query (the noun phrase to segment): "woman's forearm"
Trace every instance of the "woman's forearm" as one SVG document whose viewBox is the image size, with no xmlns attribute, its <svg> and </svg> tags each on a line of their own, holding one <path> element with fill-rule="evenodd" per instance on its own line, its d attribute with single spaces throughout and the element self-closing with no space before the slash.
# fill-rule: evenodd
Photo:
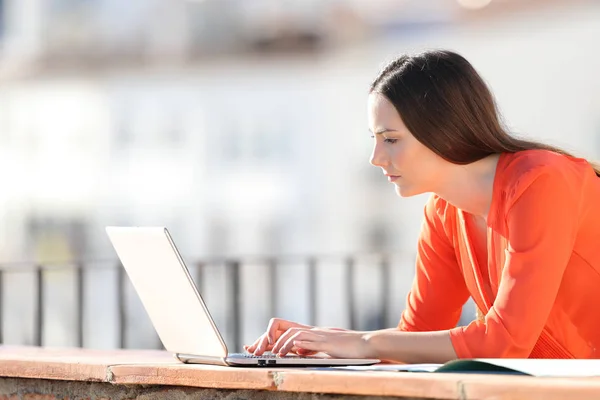
<svg viewBox="0 0 600 400">
<path fill-rule="evenodd" d="M 422 332 L 406 332 L 395 329 L 386 329 L 382 330 L 369 332 L 364 332 L 364 338 L 370 358 L 377 358 L 382 360 L 406 363 L 444 363 L 457 358 L 450 336 L 448 331 Z"/>
</svg>

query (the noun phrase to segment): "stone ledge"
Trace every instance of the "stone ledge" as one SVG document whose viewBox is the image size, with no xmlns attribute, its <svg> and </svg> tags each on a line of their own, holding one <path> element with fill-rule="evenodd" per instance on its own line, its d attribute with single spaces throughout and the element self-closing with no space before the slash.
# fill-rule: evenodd
<svg viewBox="0 0 600 400">
<path fill-rule="evenodd" d="M 62 387 L 75 384 L 66 382 L 79 381 L 88 385 L 99 384 L 103 387 L 137 388 L 138 392 L 148 388 L 149 393 L 164 390 L 179 391 L 201 390 L 205 392 L 210 389 L 240 393 L 255 393 L 257 398 L 264 398 L 265 392 L 283 398 L 328 394 L 350 396 L 432 398 L 439 399 L 476 399 L 487 398 L 502 399 L 525 398 L 541 398 L 548 400 L 563 398 L 578 399 L 598 397 L 600 393 L 600 378 L 542 378 L 515 376 L 459 374 L 440 374 L 385 372 L 331 371 L 303 369 L 242 368 L 183 364 L 174 360 L 170 353 L 162 351 L 105 351 L 82 349 L 61 349 L 26 347 L 0 346 L 0 380 L 4 384 L 12 379 L 28 382 L 40 380 L 47 382 L 62 381 Z"/>
<path fill-rule="evenodd" d="M 112 378 L 110 382 L 116 384 L 141 385 L 171 385 L 210 388 L 231 389 L 277 390 L 272 370 L 260 368 L 248 368 L 228 367 L 180 364 L 155 366 L 143 365 L 121 365 L 108 367 Z"/>
<path fill-rule="evenodd" d="M 539 398 L 544 400 L 563 399 L 587 399 L 600 397 L 600 378 L 549 378 L 522 376 L 466 374 L 439 374 L 388 372 L 351 372 L 323 371 L 323 373 L 308 371 L 291 371 L 284 374 L 282 381 L 276 388 L 280 391 L 307 391 L 368 396 L 405 396 L 415 398 L 446 399 L 532 399 Z"/>
<path fill-rule="evenodd" d="M 70 348 L 48 348 L 17 346 L 8 346 L 2 345 L 0 349 L 0 376 L 5 377 L 31 378 L 106 382 L 110 366 L 121 364 L 139 364 L 162 365 L 174 363 L 174 358 L 168 353 L 161 351 L 134 351 L 130 350 L 110 351 Z"/>
</svg>

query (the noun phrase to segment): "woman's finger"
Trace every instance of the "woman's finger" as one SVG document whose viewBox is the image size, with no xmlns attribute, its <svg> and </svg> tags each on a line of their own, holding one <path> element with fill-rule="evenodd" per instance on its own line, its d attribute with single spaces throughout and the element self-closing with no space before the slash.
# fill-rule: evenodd
<svg viewBox="0 0 600 400">
<path fill-rule="evenodd" d="M 295 341 L 307 341 L 322 342 L 327 339 L 322 336 L 314 333 L 310 331 L 304 330 L 300 330 L 294 334 L 289 336 L 285 342 L 277 352 L 278 355 L 283 356 L 290 352 L 293 349 Z"/>
<path fill-rule="evenodd" d="M 256 349 L 254 350 L 253 354 L 257 356 L 259 356 L 269 349 L 270 346 L 266 334 L 263 334 Z"/>
<path fill-rule="evenodd" d="M 277 318 L 272 318 L 269 323 L 266 334 L 270 344 L 274 344 L 278 339 L 277 335 L 278 331 L 285 332 L 292 328 L 300 328 L 309 329 L 313 327 L 311 326 L 301 324 L 291 321 L 283 319 Z"/>
<path fill-rule="evenodd" d="M 317 353 L 316 351 L 313 351 L 302 348 L 294 348 L 291 350 L 300 356 L 309 356 L 313 355 Z"/>
<path fill-rule="evenodd" d="M 248 345 L 244 346 L 244 348 L 247 352 L 252 353 L 255 351 L 259 344 L 264 334 L 263 334 L 256 339 L 255 342 L 250 345 Z"/>
<path fill-rule="evenodd" d="M 319 352 L 327 352 L 327 342 L 322 342 L 302 340 L 294 340 L 293 345 L 297 347 L 298 351 L 304 351 L 316 353 Z"/>
<path fill-rule="evenodd" d="M 278 318 L 272 318 L 270 321 L 266 332 L 262 335 L 252 344 L 244 347 L 246 351 L 258 356 L 271 349 L 280 340 L 278 339 L 290 329 L 310 329 L 313 327 Z"/>
<path fill-rule="evenodd" d="M 302 328 L 290 328 L 280 336 L 274 345 L 273 344 L 272 352 L 276 354 L 280 352 L 280 350 L 287 342 L 290 338 L 299 333 L 299 332 L 305 330 Z"/>
</svg>

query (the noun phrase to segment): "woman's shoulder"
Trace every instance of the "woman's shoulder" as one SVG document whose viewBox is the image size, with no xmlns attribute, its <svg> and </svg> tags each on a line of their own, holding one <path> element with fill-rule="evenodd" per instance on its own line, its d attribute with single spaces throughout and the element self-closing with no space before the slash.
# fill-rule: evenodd
<svg viewBox="0 0 600 400">
<path fill-rule="evenodd" d="M 561 154 L 552 151 L 539 149 L 521 151 L 514 153 L 507 153 L 503 154 L 504 162 L 504 175 L 522 176 L 523 175 L 535 174 L 555 170 L 561 170 L 565 167 L 574 163 L 579 164 L 585 163 L 585 160 L 579 159 Z"/>
<path fill-rule="evenodd" d="M 517 198 L 538 179 L 543 176 L 552 183 L 559 185 L 567 183 L 571 186 L 583 183 L 586 177 L 594 172 L 586 160 L 569 156 L 546 150 L 526 150 L 515 153 L 507 153 L 503 154 L 499 163 L 500 173 L 497 179 L 504 196 L 508 203 Z"/>
</svg>

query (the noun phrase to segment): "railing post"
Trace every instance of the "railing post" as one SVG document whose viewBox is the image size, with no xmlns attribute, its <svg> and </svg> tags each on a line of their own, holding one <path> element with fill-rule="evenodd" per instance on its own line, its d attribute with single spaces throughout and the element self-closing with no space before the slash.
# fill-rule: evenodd
<svg viewBox="0 0 600 400">
<path fill-rule="evenodd" d="M 389 260 L 387 256 L 383 255 L 380 262 L 381 276 L 381 317 L 379 325 L 380 329 L 388 328 L 387 327 L 389 316 L 390 297 L 391 277 L 390 264 Z"/>
<path fill-rule="evenodd" d="M 348 257 L 346 261 L 346 267 L 347 271 L 346 276 L 346 291 L 348 303 L 348 317 L 349 325 L 351 330 L 356 330 L 356 304 L 354 284 L 354 278 L 355 262 L 352 257 Z"/>
<path fill-rule="evenodd" d="M 229 325 L 232 330 L 232 340 L 235 352 L 241 351 L 242 344 L 241 341 L 241 304 L 240 281 L 240 260 L 227 261 L 227 267 L 230 274 L 231 290 L 231 299 L 229 317 L 230 315 Z"/>
<path fill-rule="evenodd" d="M 3 325 L 4 313 L 4 285 L 3 280 L 4 272 L 1 268 L 0 271 L 0 344 L 3 343 L 3 329 L 4 323 Z"/>
<path fill-rule="evenodd" d="M 38 346 L 42 346 L 43 338 L 43 325 L 44 321 L 43 316 L 43 299 L 44 295 L 43 291 L 44 287 L 43 283 L 43 267 L 38 265 L 35 269 L 36 273 L 35 283 L 36 289 L 36 298 L 35 296 L 36 310 L 34 328 L 34 345 Z"/>
<path fill-rule="evenodd" d="M 126 323 L 125 298 L 125 272 L 123 266 L 119 263 L 117 266 L 117 297 L 118 315 L 119 321 L 118 325 L 119 329 L 118 338 L 119 344 L 119 348 L 124 349 L 126 346 Z"/>
<path fill-rule="evenodd" d="M 197 267 L 195 277 L 195 282 L 199 293 L 202 294 L 203 290 L 204 267 L 205 267 L 204 263 L 202 262 L 197 262 L 196 265 Z"/>
<path fill-rule="evenodd" d="M 277 269 L 278 267 L 278 263 L 276 258 L 271 258 L 268 262 L 268 268 L 269 272 L 268 277 L 268 281 L 270 294 L 269 299 L 269 313 L 270 317 L 275 317 L 277 313 L 277 293 L 278 287 L 277 283 L 278 279 L 278 273 Z"/>
<path fill-rule="evenodd" d="M 317 279 L 316 274 L 317 260 L 312 257 L 308 259 L 308 286 L 309 316 L 310 320 L 309 324 L 314 326 L 317 322 Z"/>
<path fill-rule="evenodd" d="M 76 339 L 78 347 L 83 347 L 84 341 L 83 324 L 84 326 L 84 273 L 82 264 L 77 264 L 75 269 L 76 277 L 76 313 L 77 335 Z"/>
</svg>

